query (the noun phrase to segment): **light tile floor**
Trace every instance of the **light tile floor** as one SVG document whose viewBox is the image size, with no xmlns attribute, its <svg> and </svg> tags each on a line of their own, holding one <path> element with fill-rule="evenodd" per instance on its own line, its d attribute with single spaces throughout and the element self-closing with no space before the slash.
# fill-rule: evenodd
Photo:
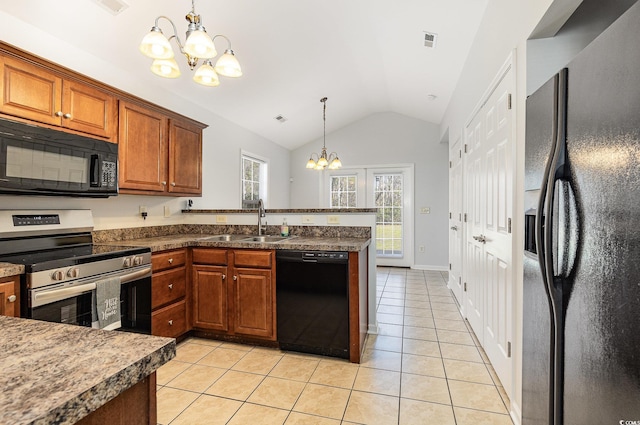
<svg viewBox="0 0 640 425">
<path fill-rule="evenodd" d="M 196 338 L 191 338 L 178 345 L 176 358 L 158 370 L 158 422 L 163 425 L 236 424 L 336 425 L 341 424 L 400 425 L 513 425 L 507 411 L 509 401 L 486 356 L 460 315 L 452 295 L 446 286 L 446 273 L 392 268 L 377 268 L 377 308 L 380 333 L 368 338 L 362 362 L 359 366 L 343 360 Z"/>
</svg>

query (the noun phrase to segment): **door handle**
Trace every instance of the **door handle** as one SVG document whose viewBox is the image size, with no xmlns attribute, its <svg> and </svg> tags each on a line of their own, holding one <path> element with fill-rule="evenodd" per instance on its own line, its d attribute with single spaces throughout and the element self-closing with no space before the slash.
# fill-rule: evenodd
<svg viewBox="0 0 640 425">
<path fill-rule="evenodd" d="M 473 238 L 477 241 L 482 243 L 486 243 L 487 241 L 486 236 L 482 235 L 477 236 L 473 236 Z"/>
<path fill-rule="evenodd" d="M 237 281 L 237 277 L 235 274 L 233 277 L 234 282 L 235 281 Z"/>
<path fill-rule="evenodd" d="M 223 273 L 221 277 L 223 281 L 224 280 L 226 279 L 226 275 L 224 274 Z"/>
<path fill-rule="evenodd" d="M 454 225 L 455 226 L 451 226 L 451 230 L 456 231 L 458 230 L 458 227 Z"/>
</svg>

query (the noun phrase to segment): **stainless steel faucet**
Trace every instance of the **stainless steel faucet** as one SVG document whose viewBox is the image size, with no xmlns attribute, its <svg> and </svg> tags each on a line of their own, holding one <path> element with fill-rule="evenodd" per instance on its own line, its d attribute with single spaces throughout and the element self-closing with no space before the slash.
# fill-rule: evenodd
<svg viewBox="0 0 640 425">
<path fill-rule="evenodd" d="M 267 216 L 264 207 L 264 205 L 262 199 L 259 199 L 258 204 L 258 235 L 262 235 L 264 230 L 265 233 L 266 231 L 266 220 L 264 226 L 262 223 L 262 218 Z"/>
</svg>

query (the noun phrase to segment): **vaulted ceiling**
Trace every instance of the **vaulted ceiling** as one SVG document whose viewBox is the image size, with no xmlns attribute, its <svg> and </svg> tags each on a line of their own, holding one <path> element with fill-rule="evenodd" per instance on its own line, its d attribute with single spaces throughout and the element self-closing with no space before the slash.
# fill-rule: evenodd
<svg viewBox="0 0 640 425">
<path fill-rule="evenodd" d="M 139 42 L 152 26 L 157 15 L 165 15 L 173 20 L 183 41 L 186 24 L 184 17 L 192 8 L 190 0 L 123 0 L 129 7 L 115 15 L 99 4 L 102 0 L 22 0 L 1 2 L 0 10 L 37 27 L 57 38 L 99 56 L 144 83 L 149 82 L 177 95 L 189 98 L 200 107 L 225 118 L 287 148 L 292 149 L 322 136 L 322 97 L 327 97 L 327 133 L 376 112 L 391 111 L 434 123 L 441 121 L 463 66 L 488 0 L 196 0 L 195 7 L 210 35 L 225 34 L 229 39 L 245 74 L 239 79 L 221 78 L 221 85 L 214 88 L 202 87 L 191 80 L 192 74 L 182 57 L 176 57 L 183 73 L 179 80 L 165 80 L 149 72 L 150 60 L 138 51 Z M 435 48 L 424 47 L 425 32 L 437 34 Z M 172 31 L 169 23 L 161 21 L 160 26 L 168 37 Z M 223 39 L 215 39 L 219 53 L 227 47 Z M 279 114 L 287 119 L 281 123 L 274 118 Z M 106 4 L 120 0 L 103 0 Z"/>
</svg>

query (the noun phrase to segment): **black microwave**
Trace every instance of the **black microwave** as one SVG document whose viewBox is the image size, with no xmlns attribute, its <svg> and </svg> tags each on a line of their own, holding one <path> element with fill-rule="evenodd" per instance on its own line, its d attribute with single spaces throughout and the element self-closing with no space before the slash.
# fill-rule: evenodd
<svg viewBox="0 0 640 425">
<path fill-rule="evenodd" d="M 113 143 L 56 130 L 8 120 L 0 118 L 0 194 L 55 195 L 91 197 L 106 197 L 118 195 L 118 145 Z"/>
</svg>

